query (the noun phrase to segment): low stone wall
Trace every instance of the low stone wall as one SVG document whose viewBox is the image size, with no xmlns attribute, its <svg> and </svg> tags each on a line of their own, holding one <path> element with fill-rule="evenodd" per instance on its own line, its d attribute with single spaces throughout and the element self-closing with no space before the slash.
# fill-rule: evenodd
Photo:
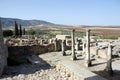
<svg viewBox="0 0 120 80">
<path fill-rule="evenodd" d="M 102 58 L 106 59 L 107 57 L 107 50 L 105 49 L 98 49 L 94 47 L 91 47 L 90 50 L 92 54 L 97 55 Z"/>
<path fill-rule="evenodd" d="M 36 55 L 48 52 L 50 52 L 54 51 L 55 47 L 54 49 L 54 44 L 50 44 L 46 46 L 37 45 L 29 46 L 14 46 L 8 47 L 8 53 L 9 51 L 8 60 L 8 65 L 15 65 L 23 63 L 27 63 L 28 61 L 27 57 L 33 55 L 31 54 L 36 54 Z"/>
</svg>

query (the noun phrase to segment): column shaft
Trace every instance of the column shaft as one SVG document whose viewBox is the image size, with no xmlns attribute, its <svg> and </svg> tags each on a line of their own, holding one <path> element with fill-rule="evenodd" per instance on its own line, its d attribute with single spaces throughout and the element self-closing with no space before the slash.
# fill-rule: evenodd
<svg viewBox="0 0 120 80">
<path fill-rule="evenodd" d="M 76 60 L 75 49 L 75 41 L 74 34 L 75 30 L 73 29 L 71 34 L 72 42 L 72 59 L 75 60 Z"/>
</svg>

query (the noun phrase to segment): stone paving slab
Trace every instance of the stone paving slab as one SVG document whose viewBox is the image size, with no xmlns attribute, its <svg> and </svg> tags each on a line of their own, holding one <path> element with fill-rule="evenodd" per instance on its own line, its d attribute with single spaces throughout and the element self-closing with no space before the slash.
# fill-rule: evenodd
<svg viewBox="0 0 120 80">
<path fill-rule="evenodd" d="M 68 69 L 72 72 L 75 73 L 73 74 L 77 76 L 81 79 L 79 80 L 108 80 L 92 72 L 88 69 L 83 66 L 84 60 L 81 60 L 73 61 L 69 58 L 71 58 L 71 56 L 62 56 L 62 53 L 60 52 L 51 52 L 53 53 L 48 53 L 40 55 L 38 56 L 41 58 L 51 64 L 60 65 L 61 65 Z"/>
</svg>

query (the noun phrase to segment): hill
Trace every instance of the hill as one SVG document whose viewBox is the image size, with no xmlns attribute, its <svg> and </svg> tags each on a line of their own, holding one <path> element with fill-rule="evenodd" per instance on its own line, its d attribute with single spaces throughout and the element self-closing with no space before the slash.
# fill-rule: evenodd
<svg viewBox="0 0 120 80">
<path fill-rule="evenodd" d="M 49 22 L 41 20 L 26 20 L 15 18 L 5 18 L 1 17 L 2 25 L 3 28 L 7 28 L 14 27 L 14 21 L 15 21 L 19 24 L 20 24 L 25 27 L 29 27 L 33 28 L 37 27 L 38 28 L 43 27 L 41 28 L 46 27 L 50 27 L 48 28 L 54 27 L 56 27 L 59 28 L 57 27 L 61 28 L 59 27 L 63 28 L 61 27 L 72 28 L 80 27 L 87 28 L 120 28 L 120 26 L 99 26 L 95 25 L 97 26 L 82 25 L 68 25 L 56 24 Z"/>
<path fill-rule="evenodd" d="M 60 25 L 52 23 L 46 21 L 40 20 L 25 20 L 14 18 L 5 18 L 1 17 L 2 25 L 3 28 L 13 27 L 14 26 L 14 22 L 15 20 L 18 24 L 22 24 L 21 25 L 26 27 L 33 26 L 38 26 L 36 25 L 43 26 L 60 26 Z"/>
</svg>

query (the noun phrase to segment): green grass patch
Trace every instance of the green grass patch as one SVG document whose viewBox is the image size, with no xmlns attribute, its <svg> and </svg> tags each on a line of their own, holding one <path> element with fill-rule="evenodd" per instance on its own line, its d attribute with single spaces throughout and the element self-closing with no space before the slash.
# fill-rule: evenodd
<svg viewBox="0 0 120 80">
<path fill-rule="evenodd" d="M 114 39 L 112 40 L 117 39 L 119 38 L 115 36 L 100 36 L 100 39 Z"/>
</svg>

